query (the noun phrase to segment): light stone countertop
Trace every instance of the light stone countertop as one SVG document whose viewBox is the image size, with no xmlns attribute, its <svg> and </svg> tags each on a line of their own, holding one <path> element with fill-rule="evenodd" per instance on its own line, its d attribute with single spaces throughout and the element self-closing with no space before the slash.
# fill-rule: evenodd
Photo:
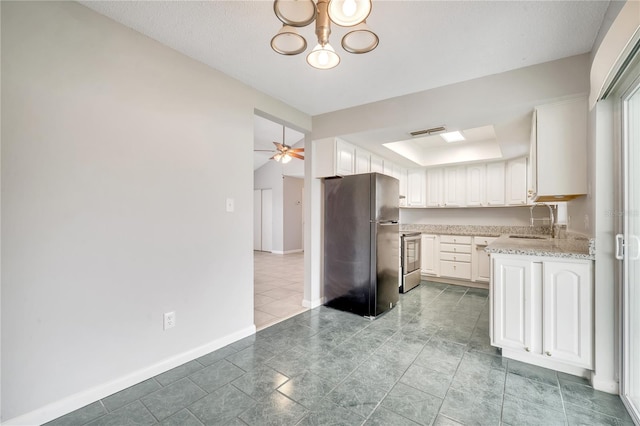
<svg viewBox="0 0 640 426">
<path fill-rule="evenodd" d="M 503 235 L 485 248 L 485 252 L 494 253 L 539 256 L 593 260 L 595 257 L 592 247 L 591 239 L 573 234 L 569 234 L 567 238 L 556 238 L 552 239 L 546 235 L 544 239 L 512 238 L 508 235 Z"/>
<path fill-rule="evenodd" d="M 566 258 L 595 260 L 595 240 L 579 234 L 566 233 L 566 238 L 549 238 L 549 226 L 538 226 L 534 227 L 524 226 L 490 226 L 468 225 L 433 225 L 411 224 L 401 224 L 400 231 L 417 231 L 429 234 L 444 235 L 490 236 L 499 238 L 485 248 L 488 253 L 495 253 Z M 510 235 L 543 237 L 543 239 L 509 238 Z"/>
</svg>

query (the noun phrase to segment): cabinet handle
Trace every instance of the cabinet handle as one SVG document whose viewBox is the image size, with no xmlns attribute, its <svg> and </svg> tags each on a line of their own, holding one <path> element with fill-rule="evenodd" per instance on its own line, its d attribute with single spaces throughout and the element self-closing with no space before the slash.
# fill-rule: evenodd
<svg viewBox="0 0 640 426">
<path fill-rule="evenodd" d="M 454 256 L 454 261 L 456 261 L 456 256 Z"/>
<path fill-rule="evenodd" d="M 530 352 L 530 348 L 529 347 L 525 347 L 525 351 Z"/>
<path fill-rule="evenodd" d="M 456 269 L 456 265 L 453 266 L 454 270 Z"/>
<path fill-rule="evenodd" d="M 548 356 L 552 356 L 552 354 L 548 351 L 547 351 L 544 353 Z"/>
</svg>

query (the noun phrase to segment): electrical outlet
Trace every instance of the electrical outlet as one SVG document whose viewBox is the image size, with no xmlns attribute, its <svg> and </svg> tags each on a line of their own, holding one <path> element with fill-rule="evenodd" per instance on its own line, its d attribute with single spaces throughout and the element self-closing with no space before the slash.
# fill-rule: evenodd
<svg viewBox="0 0 640 426">
<path fill-rule="evenodd" d="M 170 312 L 164 313 L 164 330 L 166 330 L 175 327 L 176 323 L 176 316 L 174 311 Z"/>
</svg>

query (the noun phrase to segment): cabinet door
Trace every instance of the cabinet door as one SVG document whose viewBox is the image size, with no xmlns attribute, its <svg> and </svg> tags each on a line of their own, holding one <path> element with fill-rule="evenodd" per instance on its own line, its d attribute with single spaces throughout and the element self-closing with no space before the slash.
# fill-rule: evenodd
<svg viewBox="0 0 640 426">
<path fill-rule="evenodd" d="M 355 155 L 355 174 L 366 173 L 370 173 L 370 155 L 368 152 L 358 148 L 356 148 Z"/>
<path fill-rule="evenodd" d="M 492 292 L 493 310 L 492 345 L 520 350 L 524 350 L 528 352 L 532 350 L 533 327 L 532 320 L 532 302 L 534 298 L 534 288 L 532 280 L 532 262 L 527 260 L 493 257 L 493 281 Z"/>
<path fill-rule="evenodd" d="M 427 190 L 426 203 L 427 207 L 441 207 L 443 204 L 443 169 L 427 169 Z"/>
<path fill-rule="evenodd" d="M 536 152 L 537 159 L 536 163 L 537 197 L 556 196 L 587 193 L 587 118 L 588 112 L 586 96 L 550 104 L 543 105 L 536 108 L 536 131 L 537 135 Z"/>
<path fill-rule="evenodd" d="M 370 171 L 373 172 L 384 173 L 384 160 L 380 157 L 374 156 L 376 155 L 371 155 L 370 160 Z"/>
<path fill-rule="evenodd" d="M 543 354 L 553 360 L 564 361 L 590 369 L 592 365 L 592 290 L 591 263 L 543 262 Z"/>
<path fill-rule="evenodd" d="M 533 202 L 533 198 L 535 198 L 537 191 L 537 117 L 537 113 L 535 109 L 532 116 L 532 124 L 529 157 L 529 166 L 527 172 L 527 198 L 529 202 Z"/>
<path fill-rule="evenodd" d="M 400 206 L 406 206 L 407 204 L 406 200 L 407 192 L 407 170 L 398 166 L 394 167 L 394 175 L 399 181 L 399 195 L 404 198 L 400 198 Z"/>
<path fill-rule="evenodd" d="M 486 204 L 485 185 L 485 180 L 486 168 L 484 164 L 472 165 L 466 167 L 467 188 L 466 195 L 466 206 L 483 206 Z"/>
<path fill-rule="evenodd" d="M 495 237 L 474 237 L 472 248 L 472 256 L 471 260 L 472 266 L 472 281 L 485 282 L 489 282 L 490 278 L 491 261 L 490 260 L 490 253 L 484 251 L 485 247 L 496 239 Z"/>
<path fill-rule="evenodd" d="M 422 246 L 421 269 L 421 273 L 427 275 L 438 276 L 439 257 L 438 236 L 436 235 L 432 235 L 422 234 Z"/>
<path fill-rule="evenodd" d="M 523 205 L 527 204 L 527 159 L 524 157 L 508 161 L 507 166 L 506 193 L 506 203 L 509 205 Z"/>
<path fill-rule="evenodd" d="M 355 147 L 345 142 L 338 139 L 336 142 L 336 174 L 340 176 L 350 175 L 354 173 L 355 167 Z"/>
<path fill-rule="evenodd" d="M 388 161 L 384 161 L 383 166 L 383 172 L 384 174 L 389 176 L 393 176 L 394 168 L 395 165 L 392 162 Z"/>
<path fill-rule="evenodd" d="M 444 180 L 444 206 L 449 207 L 465 206 L 466 173 L 465 166 L 459 166 L 457 167 L 449 167 L 445 169 Z"/>
<path fill-rule="evenodd" d="M 411 207 L 426 207 L 426 178 L 425 169 L 409 169 L 407 172 L 407 205 Z"/>
<path fill-rule="evenodd" d="M 492 206 L 500 206 L 505 204 L 505 162 L 487 163 L 486 170 L 486 193 L 487 205 Z"/>
</svg>

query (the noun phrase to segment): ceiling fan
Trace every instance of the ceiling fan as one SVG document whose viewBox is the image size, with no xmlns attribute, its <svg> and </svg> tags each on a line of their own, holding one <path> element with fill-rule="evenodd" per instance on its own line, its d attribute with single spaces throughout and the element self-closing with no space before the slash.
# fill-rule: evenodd
<svg viewBox="0 0 640 426">
<path fill-rule="evenodd" d="M 292 158 L 296 158 L 304 160 L 304 156 L 300 153 L 304 152 L 304 148 L 293 148 L 290 146 L 285 144 L 285 127 L 283 124 L 283 132 L 282 143 L 277 142 L 273 142 L 276 148 L 276 152 L 273 156 L 269 158 L 282 163 L 288 163 Z M 253 150 L 256 151 L 273 152 L 273 150 Z"/>
</svg>

